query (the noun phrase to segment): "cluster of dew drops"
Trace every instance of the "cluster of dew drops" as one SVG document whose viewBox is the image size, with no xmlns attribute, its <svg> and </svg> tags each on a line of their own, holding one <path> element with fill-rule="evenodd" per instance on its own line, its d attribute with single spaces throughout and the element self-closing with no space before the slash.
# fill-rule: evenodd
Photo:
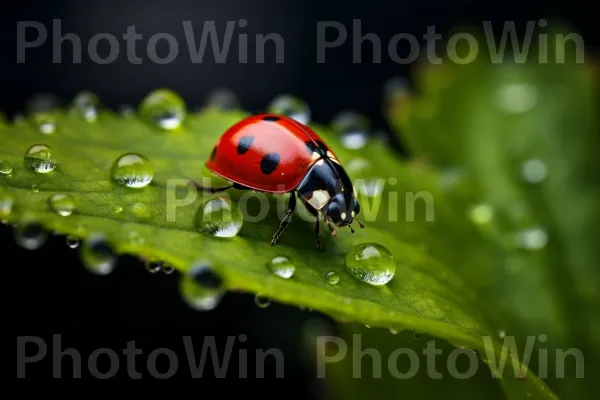
<svg viewBox="0 0 600 400">
<path fill-rule="evenodd" d="M 346 270 L 353 278 L 370 285 L 381 286 L 391 281 L 396 272 L 396 262 L 388 249 L 376 243 L 364 243 L 356 246 L 347 254 L 345 262 Z M 222 281 L 208 263 L 200 262 L 190 268 L 181 281 L 181 295 L 192 308 L 200 310 L 210 310 L 217 306 L 223 294 Z M 198 231 L 209 236 L 224 238 L 233 238 L 240 232 L 243 222 L 242 214 L 237 207 L 226 198 L 217 197 L 209 200 L 198 209 L 194 222 Z M 187 114 L 186 104 L 175 92 L 160 88 L 148 94 L 139 105 L 138 114 L 141 119 L 163 130 L 176 130 L 183 124 Z M 116 253 L 108 240 L 101 234 L 94 234 L 81 245 L 77 238 L 69 235 L 66 240 L 69 248 L 79 248 L 82 260 L 87 269 L 98 275 L 106 275 L 112 272 L 116 264 Z M 154 177 L 154 170 L 150 160 L 138 153 L 127 153 L 117 157 L 112 166 L 110 175 L 115 184 L 131 188 L 142 189 L 150 184 Z M 355 111 L 344 111 L 335 116 L 329 125 L 338 136 L 342 146 L 350 150 L 358 150 L 364 147 L 373 136 L 382 139 L 384 135 L 371 132 L 369 119 Z M 31 100 L 27 111 L 28 117 L 42 135 L 52 135 L 58 131 L 57 123 L 52 112 L 59 102 L 51 96 L 46 95 Z M 311 123 L 311 112 L 306 102 L 289 95 L 280 95 L 270 102 L 265 111 L 288 116 L 304 124 Z M 40 174 L 50 173 L 58 167 L 59 161 L 50 147 L 41 141 L 27 149 L 23 158 L 25 166 Z M 40 224 L 33 222 L 15 225 L 14 237 L 18 244 L 27 249 L 36 249 L 44 243 L 47 235 Z M 101 106 L 99 98 L 91 92 L 82 92 L 73 100 L 69 112 L 91 123 L 98 118 Z M 227 89 L 217 89 L 209 97 L 206 106 L 226 110 L 241 109 L 236 94 Z M 50 196 L 48 202 L 50 210 L 63 217 L 68 217 L 76 211 L 76 202 L 68 193 L 58 193 Z M 265 267 L 274 275 L 283 279 L 291 279 L 296 269 L 294 262 L 286 256 L 278 256 L 269 261 Z M 145 260 L 146 269 L 153 273 L 161 271 L 167 274 L 174 272 L 174 268 L 157 261 Z M 10 214 L 13 198 L 0 188 L 0 216 Z M 342 278 L 342 271 L 328 271 L 323 278 L 328 285 L 338 285 Z M 350 171 L 368 166 L 368 161 L 358 156 L 347 164 Z M 0 175 L 10 176 L 14 168 L 6 161 L 0 159 Z M 267 297 L 257 294 L 255 300 L 258 307 L 266 307 L 271 303 Z M 137 116 L 131 106 L 123 106 L 121 110 L 122 118 Z M 148 208 L 139 203 L 135 213 L 144 214 Z M 367 185 L 363 193 L 368 196 L 375 195 L 373 188 Z M 34 184 L 32 191 L 38 191 Z M 123 208 L 116 206 L 116 212 Z M 346 297 L 346 304 L 352 300 Z"/>
</svg>

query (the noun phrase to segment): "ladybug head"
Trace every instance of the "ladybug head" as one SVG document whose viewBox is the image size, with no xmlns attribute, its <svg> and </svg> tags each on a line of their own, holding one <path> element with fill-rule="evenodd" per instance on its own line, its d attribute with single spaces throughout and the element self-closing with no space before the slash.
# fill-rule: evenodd
<svg viewBox="0 0 600 400">
<path fill-rule="evenodd" d="M 325 219 L 331 221 L 335 226 L 333 233 L 334 236 L 338 227 L 348 226 L 354 234 L 354 231 L 351 226 L 352 222 L 356 220 L 361 228 L 365 226 L 356 217 L 360 212 L 360 205 L 354 196 L 345 197 L 343 193 L 339 193 L 331 199 L 323 210 Z"/>
</svg>

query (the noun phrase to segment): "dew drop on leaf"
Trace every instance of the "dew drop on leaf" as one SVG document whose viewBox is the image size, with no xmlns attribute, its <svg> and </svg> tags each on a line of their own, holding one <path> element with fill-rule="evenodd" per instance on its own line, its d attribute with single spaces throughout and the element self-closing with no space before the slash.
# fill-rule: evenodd
<svg viewBox="0 0 600 400">
<path fill-rule="evenodd" d="M 106 275 L 112 272 L 116 265 L 116 254 L 111 244 L 107 241 L 105 237 L 99 234 L 95 234 L 84 242 L 81 248 L 81 259 L 85 267 L 91 272 L 98 275 Z"/>
<path fill-rule="evenodd" d="M 326 274 L 326 279 L 328 283 L 334 285 L 340 282 L 340 275 L 335 272 L 331 271 Z"/>
<path fill-rule="evenodd" d="M 150 184 L 154 176 L 154 170 L 150 161 L 145 157 L 137 153 L 128 153 L 119 157 L 113 164 L 111 170 L 111 178 L 117 183 L 130 188 L 142 188 Z"/>
<path fill-rule="evenodd" d="M 147 260 L 144 264 L 146 270 L 151 273 L 156 273 L 162 270 L 162 264 L 159 262 L 151 261 Z"/>
<path fill-rule="evenodd" d="M 202 205 L 197 211 L 195 215 L 195 225 L 197 230 L 209 236 L 222 237 L 230 238 L 236 236 L 243 226 L 243 216 L 237 207 L 228 198 L 218 197 L 209 200 Z"/>
<path fill-rule="evenodd" d="M 354 111 L 345 111 L 338 114 L 332 119 L 331 126 L 332 130 L 339 136 L 343 146 L 348 149 L 359 149 L 363 147 L 367 144 L 370 127 L 370 121 L 363 115 Z"/>
<path fill-rule="evenodd" d="M 97 95 L 91 92 L 83 91 L 78 94 L 73 101 L 72 108 L 76 113 L 86 120 L 91 122 L 96 120 L 100 106 L 100 101 Z"/>
<path fill-rule="evenodd" d="M 39 192 L 39 188 L 38 188 L 37 184 L 32 184 L 31 188 L 32 192 L 37 193 Z"/>
<path fill-rule="evenodd" d="M 119 213 L 123 212 L 123 207 L 117 205 L 112 208 L 112 211 L 116 214 L 121 214 Z"/>
<path fill-rule="evenodd" d="M 271 302 L 271 300 L 267 297 L 264 296 L 260 294 L 256 294 L 254 298 L 254 301 L 256 305 L 260 308 L 266 308 L 270 306 Z"/>
<path fill-rule="evenodd" d="M 197 263 L 191 266 L 187 274 L 180 279 L 180 292 L 183 299 L 191 308 L 202 311 L 208 311 L 217 307 L 220 303 L 225 292 L 222 286 L 222 280 L 218 274 L 214 271 L 210 265 L 203 263 Z"/>
<path fill-rule="evenodd" d="M 415 339 L 419 339 L 421 338 L 421 334 L 420 333 L 415 331 L 413 334 L 413 338 Z"/>
<path fill-rule="evenodd" d="M 266 111 L 269 113 L 283 115 L 288 117 L 302 124 L 307 125 L 311 122 L 311 113 L 307 104 L 303 101 L 292 96 L 286 94 L 275 97 L 269 104 Z"/>
<path fill-rule="evenodd" d="M 67 194 L 53 194 L 49 199 L 49 204 L 51 209 L 57 214 L 61 216 L 70 216 L 76 208 L 75 202 L 71 196 Z"/>
<path fill-rule="evenodd" d="M 11 214 L 14 201 L 14 196 L 9 192 L 7 190 L 0 186 L 0 216 L 7 216 Z"/>
<path fill-rule="evenodd" d="M 175 272 L 175 268 L 171 266 L 164 265 L 162 268 L 162 272 L 167 275 L 169 275 Z"/>
<path fill-rule="evenodd" d="M 501 338 L 505 338 L 506 334 L 506 331 L 502 330 L 501 329 L 498 333 L 498 336 Z"/>
<path fill-rule="evenodd" d="M 148 219 L 152 216 L 152 212 L 151 208 L 147 205 L 143 203 L 138 202 L 131 206 L 130 210 L 132 214 L 136 219 L 140 220 L 144 220 Z"/>
<path fill-rule="evenodd" d="M 24 156 L 24 164 L 34 171 L 40 173 L 47 173 L 53 171 L 58 166 L 58 162 L 50 147 L 44 144 L 35 144 L 28 149 Z"/>
<path fill-rule="evenodd" d="M 394 335 L 398 333 L 397 331 L 392 328 L 389 328 L 389 332 Z"/>
<path fill-rule="evenodd" d="M 80 244 L 80 240 L 75 237 L 71 236 L 67 236 L 66 239 L 67 246 L 72 249 L 76 249 Z"/>
<path fill-rule="evenodd" d="M 216 108 L 225 111 L 229 111 L 241 108 L 238 98 L 232 90 L 225 88 L 217 88 L 210 92 L 207 99 L 207 106 Z"/>
<path fill-rule="evenodd" d="M 173 130 L 179 128 L 183 122 L 187 113 L 187 109 L 184 101 L 178 94 L 166 89 L 158 89 L 148 94 L 141 102 L 139 108 L 139 113 L 141 117 L 156 126 L 165 130 Z"/>
<path fill-rule="evenodd" d="M 295 271 L 295 266 L 293 262 L 288 258 L 284 256 L 278 256 L 269 261 L 267 265 L 268 269 L 275 275 L 281 278 L 285 279 L 289 279 L 294 275 Z"/>
<path fill-rule="evenodd" d="M 48 233 L 41 224 L 34 222 L 27 222 L 17 226 L 14 230 L 13 235 L 17 244 L 23 248 L 29 250 L 36 250 L 43 246 L 46 242 L 48 235 Z"/>
<path fill-rule="evenodd" d="M 0 174 L 3 175 L 8 175 L 12 173 L 13 169 L 11 165 L 6 161 L 4 160 L 0 160 Z"/>
<path fill-rule="evenodd" d="M 356 246 L 349 251 L 345 259 L 345 265 L 348 272 L 360 281 L 373 285 L 378 286 L 387 284 L 394 276 L 396 271 L 396 263 L 392 255 L 387 248 L 375 243 L 363 243 Z"/>
</svg>

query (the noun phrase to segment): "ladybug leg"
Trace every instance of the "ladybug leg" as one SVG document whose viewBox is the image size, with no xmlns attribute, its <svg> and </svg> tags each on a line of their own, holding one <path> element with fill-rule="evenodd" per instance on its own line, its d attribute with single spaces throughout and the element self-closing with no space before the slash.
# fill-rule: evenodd
<svg viewBox="0 0 600 400">
<path fill-rule="evenodd" d="M 285 216 L 282 220 L 278 229 L 274 235 L 270 245 L 274 246 L 278 241 L 284 230 L 288 225 L 292 215 L 295 211 L 296 205 L 296 196 L 295 192 L 291 192 L 289 201 L 288 206 L 287 214 Z"/>
<path fill-rule="evenodd" d="M 304 204 L 306 209 L 310 212 L 310 214 L 314 216 L 316 220 L 315 224 L 314 231 L 316 242 L 317 249 L 321 250 L 322 248 L 322 244 L 320 238 L 320 227 L 319 214 L 317 210 L 313 207 L 309 205 L 306 201 L 301 198 L 303 203 Z"/>
</svg>

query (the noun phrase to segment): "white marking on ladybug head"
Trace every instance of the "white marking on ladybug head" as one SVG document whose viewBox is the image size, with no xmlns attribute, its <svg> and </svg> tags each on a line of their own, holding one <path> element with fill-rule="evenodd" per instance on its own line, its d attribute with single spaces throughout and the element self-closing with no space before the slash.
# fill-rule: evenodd
<svg viewBox="0 0 600 400">
<path fill-rule="evenodd" d="M 352 217 L 354 218 L 356 214 L 355 215 L 355 211 L 352 211 L 351 214 Z"/>
<path fill-rule="evenodd" d="M 341 219 L 344 220 L 346 219 L 347 215 L 344 211 L 342 214 L 341 212 Z"/>
<path fill-rule="evenodd" d="M 316 160 L 320 158 L 321 156 L 320 154 L 316 152 L 312 152 L 311 157 L 312 160 Z"/>
<path fill-rule="evenodd" d="M 326 162 L 322 159 L 321 159 L 315 163 L 315 165 L 319 165 L 320 166 L 324 164 Z"/>
<path fill-rule="evenodd" d="M 316 209 L 320 209 L 330 200 L 330 196 L 328 192 L 325 190 L 317 190 L 312 193 L 312 194 L 311 198 L 307 199 L 308 203 Z"/>
</svg>

